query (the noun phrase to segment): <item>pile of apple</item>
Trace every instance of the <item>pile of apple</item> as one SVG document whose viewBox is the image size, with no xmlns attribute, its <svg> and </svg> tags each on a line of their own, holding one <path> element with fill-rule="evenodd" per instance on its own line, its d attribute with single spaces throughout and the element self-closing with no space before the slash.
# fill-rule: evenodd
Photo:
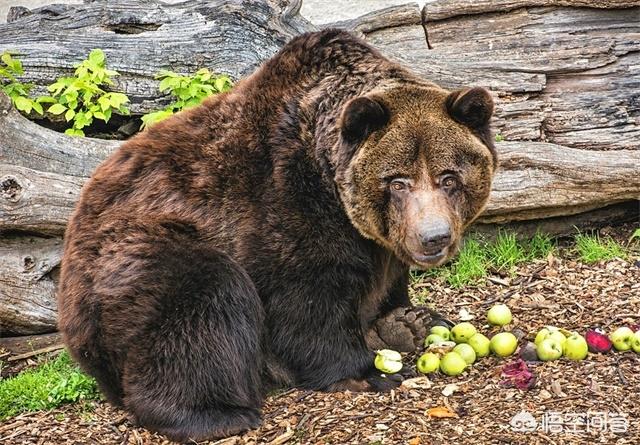
<svg viewBox="0 0 640 445">
<path fill-rule="evenodd" d="M 461 322 L 449 330 L 446 326 L 433 326 L 425 340 L 427 351 L 417 359 L 417 370 L 424 374 L 440 371 L 449 376 L 459 375 L 478 358 L 485 357 L 492 353 L 500 357 L 507 357 L 513 355 L 518 346 L 518 340 L 512 332 L 499 332 L 490 339 L 481 333 L 469 322 Z M 538 360 L 547 361 L 554 360 L 564 357 L 573 360 L 585 359 L 589 350 L 593 352 L 606 352 L 613 348 L 620 351 L 633 350 L 640 354 L 640 330 L 634 331 L 628 327 L 620 327 L 608 337 L 600 330 L 591 330 L 586 333 L 586 338 L 576 332 L 570 332 L 560 328 L 549 326 L 538 332 L 533 343 L 521 348 L 520 355 L 526 361 Z M 401 354 L 392 350 L 379 350 L 375 359 L 375 367 L 385 373 L 398 373 L 403 367 Z M 496 304 L 487 312 L 487 321 L 494 326 L 504 326 L 512 322 L 512 313 L 505 304 Z"/>
</svg>

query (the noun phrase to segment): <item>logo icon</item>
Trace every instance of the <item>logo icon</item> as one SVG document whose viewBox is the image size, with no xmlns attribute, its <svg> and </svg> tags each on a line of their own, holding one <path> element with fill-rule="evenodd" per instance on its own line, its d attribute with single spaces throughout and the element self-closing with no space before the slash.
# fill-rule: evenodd
<svg viewBox="0 0 640 445">
<path fill-rule="evenodd" d="M 534 416 L 530 413 L 523 410 L 513 416 L 510 422 L 513 431 L 520 432 L 533 432 L 537 430 L 538 423 Z"/>
</svg>

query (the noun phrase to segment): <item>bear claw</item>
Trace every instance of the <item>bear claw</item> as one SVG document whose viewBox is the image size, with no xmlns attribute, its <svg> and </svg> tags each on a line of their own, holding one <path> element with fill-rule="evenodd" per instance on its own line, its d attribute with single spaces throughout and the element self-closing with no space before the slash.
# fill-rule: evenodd
<svg viewBox="0 0 640 445">
<path fill-rule="evenodd" d="M 443 325 L 450 328 L 454 324 L 444 318 L 434 311 L 425 307 L 401 307 L 393 310 L 373 323 L 366 336 L 366 340 L 369 348 L 373 350 L 382 349 L 392 349 L 401 352 L 413 352 L 421 346 L 431 326 L 438 325 Z"/>
</svg>

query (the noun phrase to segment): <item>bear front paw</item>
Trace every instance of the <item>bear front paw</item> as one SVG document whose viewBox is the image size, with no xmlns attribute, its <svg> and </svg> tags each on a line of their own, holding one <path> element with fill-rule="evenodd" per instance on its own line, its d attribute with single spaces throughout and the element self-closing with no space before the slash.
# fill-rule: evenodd
<svg viewBox="0 0 640 445">
<path fill-rule="evenodd" d="M 452 323 L 444 318 L 434 311 L 425 307 L 401 307 L 393 310 L 384 316 L 376 320 L 367 333 L 366 338 L 367 345 L 371 350 L 386 349 L 392 349 L 401 352 L 413 352 L 421 346 L 431 326 L 438 324 L 442 324 L 451 327 Z"/>
</svg>

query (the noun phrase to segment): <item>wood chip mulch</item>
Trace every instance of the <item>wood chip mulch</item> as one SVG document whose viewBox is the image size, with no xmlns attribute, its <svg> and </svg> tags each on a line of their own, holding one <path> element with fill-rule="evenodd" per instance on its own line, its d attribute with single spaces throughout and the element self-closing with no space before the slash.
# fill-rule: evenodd
<svg viewBox="0 0 640 445">
<path fill-rule="evenodd" d="M 402 444 L 415 445 L 438 444 L 640 444 L 640 353 L 590 354 L 586 361 L 574 362 L 564 360 L 530 365 L 538 380 L 528 392 L 500 385 L 502 367 L 509 361 L 490 357 L 482 359 L 459 377 L 421 377 L 410 380 L 394 391 L 385 394 L 325 393 L 291 390 L 269 397 L 264 408 L 264 421 L 261 428 L 243 435 L 211 443 L 219 445 L 272 444 Z M 614 260 L 588 266 L 568 257 L 553 257 L 519 267 L 515 276 L 496 276 L 484 286 L 455 290 L 436 280 L 424 281 L 418 285 L 438 310 L 452 320 L 459 321 L 462 310 L 475 318 L 471 321 L 489 336 L 495 331 L 484 325 L 486 310 L 496 302 L 505 302 L 511 307 L 515 321 L 507 328 L 520 330 L 529 336 L 548 324 L 584 333 L 589 327 L 603 327 L 609 331 L 620 326 L 640 323 L 640 262 L 637 251 L 629 260 Z M 0 444 L 169 444 L 166 439 L 130 424 L 125 414 L 102 402 L 88 402 L 45 412 L 23 414 L 0 423 Z M 414 362 L 412 354 L 405 362 Z"/>
</svg>

